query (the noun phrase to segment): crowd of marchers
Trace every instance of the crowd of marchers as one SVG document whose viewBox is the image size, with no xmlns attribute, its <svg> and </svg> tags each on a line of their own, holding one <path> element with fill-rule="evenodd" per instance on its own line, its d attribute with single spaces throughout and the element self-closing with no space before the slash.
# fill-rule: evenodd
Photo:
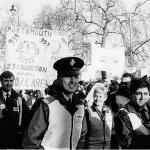
<svg viewBox="0 0 150 150">
<path fill-rule="evenodd" d="M 38 90 L 26 91 L 28 98 L 23 97 L 22 91 L 16 92 L 13 88 L 15 77 L 13 73 L 9 71 L 5 71 L 1 73 L 0 78 L 1 85 L 0 90 L 0 149 L 43 149 L 47 150 L 55 148 L 76 149 L 150 149 L 150 143 L 150 84 L 148 76 L 138 77 L 138 78 L 129 73 L 124 73 L 119 82 L 116 80 L 112 80 L 109 82 L 104 79 L 97 81 L 91 81 L 87 82 L 81 81 L 81 70 L 84 65 L 84 61 L 80 58 L 76 57 L 65 57 L 58 60 L 54 63 L 53 67 L 57 72 L 57 78 L 54 80 L 52 85 L 48 86 L 45 90 L 45 96 Z"/>
</svg>

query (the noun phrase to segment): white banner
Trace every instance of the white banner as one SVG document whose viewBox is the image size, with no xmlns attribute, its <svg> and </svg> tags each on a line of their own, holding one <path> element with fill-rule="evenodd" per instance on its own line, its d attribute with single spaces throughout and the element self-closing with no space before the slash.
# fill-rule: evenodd
<svg viewBox="0 0 150 150">
<path fill-rule="evenodd" d="M 0 74 L 3 72 L 4 68 L 4 63 L 5 53 L 5 49 L 0 49 Z"/>
<path fill-rule="evenodd" d="M 9 70 L 13 72 L 16 78 L 14 88 L 17 89 L 41 89 L 41 90 L 45 89 L 47 83 L 48 84 L 52 84 L 52 82 L 56 79 L 57 75 L 55 70 L 53 69 L 53 65 L 55 61 L 63 57 L 68 56 L 72 56 L 73 54 L 68 48 L 67 43 L 64 37 L 59 34 L 58 32 L 49 30 L 43 30 L 28 28 L 12 27 L 8 27 L 7 30 L 6 48 L 5 65 L 5 70 Z"/>
<path fill-rule="evenodd" d="M 9 70 L 13 72 L 15 76 L 15 81 L 14 88 L 17 89 L 35 89 L 33 90 L 39 89 L 43 90 L 45 88 L 47 80 L 46 75 L 48 68 L 47 48 L 51 45 L 48 39 L 51 37 L 52 31 L 27 28 L 13 27 L 8 27 L 7 30 L 6 46 L 5 63 L 5 70 Z"/>
<path fill-rule="evenodd" d="M 47 82 L 50 86 L 57 77 L 57 73 L 56 70 L 53 69 L 53 66 L 54 62 L 61 58 L 66 57 L 73 56 L 73 51 L 70 50 L 68 46 L 67 39 L 68 38 L 63 35 L 60 35 L 59 33 L 55 31 L 56 32 L 52 32 L 51 38 L 50 40 L 51 44 L 49 48 L 48 49 L 48 57 L 49 55 L 48 62 L 48 69 L 47 76 L 48 82 Z"/>
<path fill-rule="evenodd" d="M 110 78 L 111 77 L 116 76 L 121 77 L 122 73 L 123 74 L 125 67 L 125 53 L 123 48 L 119 48 L 105 49 L 100 47 L 100 45 L 93 44 L 92 47 L 92 62 L 90 67 L 89 65 L 88 71 L 83 78 L 84 79 L 84 77 L 90 79 L 94 80 L 95 78 L 96 80 L 96 73 L 99 71 L 106 71 Z M 88 74 L 88 77 L 87 75 Z"/>
</svg>

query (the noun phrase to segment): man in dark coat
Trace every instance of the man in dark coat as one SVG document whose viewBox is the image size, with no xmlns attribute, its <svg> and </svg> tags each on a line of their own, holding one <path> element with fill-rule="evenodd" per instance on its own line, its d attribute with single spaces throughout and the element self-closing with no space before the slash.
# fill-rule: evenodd
<svg viewBox="0 0 150 150">
<path fill-rule="evenodd" d="M 149 105 L 147 105 L 148 100 L 149 102 L 150 87 L 149 83 L 146 80 L 142 79 L 135 79 L 131 81 L 130 91 L 131 95 L 131 101 L 125 105 L 119 111 L 114 120 L 115 122 L 115 130 L 117 134 L 118 139 L 120 146 L 124 149 L 145 149 L 145 148 L 149 149 L 150 147 L 150 109 Z"/>
<path fill-rule="evenodd" d="M 119 108 L 120 108 L 124 105 L 130 101 L 130 86 L 132 79 L 133 79 L 132 74 L 128 73 L 124 73 L 121 78 L 121 84 L 120 82 L 119 87 L 116 94 L 116 102 Z"/>
<path fill-rule="evenodd" d="M 27 105 L 25 100 L 14 90 L 13 89 L 13 85 L 15 78 L 11 71 L 4 71 L 0 76 L 1 85 L 0 92 L 0 149 L 16 149 L 21 148 L 21 142 L 24 130 L 26 126 L 25 126 L 28 120 L 29 114 L 29 110 L 30 112 L 28 105 Z"/>
</svg>

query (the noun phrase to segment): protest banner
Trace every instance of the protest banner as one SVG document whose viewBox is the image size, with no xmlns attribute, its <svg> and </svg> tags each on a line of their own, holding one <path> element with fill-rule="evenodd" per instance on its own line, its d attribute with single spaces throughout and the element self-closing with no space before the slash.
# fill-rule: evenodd
<svg viewBox="0 0 150 150">
<path fill-rule="evenodd" d="M 103 71 L 107 71 L 106 72 L 109 78 L 113 78 L 113 76 L 116 76 L 121 77 L 122 73 L 124 72 L 125 66 L 125 54 L 124 49 L 120 47 L 116 48 L 112 48 L 106 49 L 103 48 L 98 45 L 94 44 L 92 44 L 92 49 L 91 64 L 88 68 L 87 72 L 84 73 L 83 78 L 86 78 L 88 80 L 95 80 L 99 74 L 99 72 Z"/>
<path fill-rule="evenodd" d="M 46 77 L 48 62 L 47 53 L 47 49 L 50 45 L 50 43 L 48 39 L 51 37 L 52 31 L 48 30 L 41 30 L 29 28 L 26 28 L 14 27 L 11 26 L 7 28 L 6 45 L 5 61 L 5 65 L 4 70 L 9 70 L 13 72 L 15 76 L 15 81 L 14 88 L 17 89 L 40 89 L 40 90 L 44 89 L 47 81 Z"/>
<path fill-rule="evenodd" d="M 4 61 L 5 53 L 5 49 L 1 48 L 0 51 L 0 75 L 3 71 L 4 67 Z"/>
<path fill-rule="evenodd" d="M 32 89 L 36 90 L 37 89 L 44 90 L 47 84 L 52 84 L 52 83 L 56 78 L 57 77 L 56 72 L 53 68 L 53 63 L 57 60 L 63 57 L 68 56 L 72 56 L 73 54 L 68 48 L 65 39 L 58 32 L 49 30 L 44 30 L 28 28 L 14 27 L 11 26 L 7 28 L 6 48 L 5 63 L 5 70 L 9 70 L 13 72 L 16 78 L 15 81 L 14 88 L 17 89 Z"/>
</svg>

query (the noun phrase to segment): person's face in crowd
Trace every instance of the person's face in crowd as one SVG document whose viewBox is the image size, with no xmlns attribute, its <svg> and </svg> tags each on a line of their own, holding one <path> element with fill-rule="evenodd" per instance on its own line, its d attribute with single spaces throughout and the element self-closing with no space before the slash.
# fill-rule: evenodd
<svg viewBox="0 0 150 150">
<path fill-rule="evenodd" d="M 138 88 L 132 95 L 133 102 L 138 106 L 141 107 L 145 105 L 148 101 L 150 97 L 149 95 L 149 91 L 147 87 L 142 87 L 144 88 Z"/>
<path fill-rule="evenodd" d="M 14 81 L 14 77 L 13 76 L 10 78 L 4 78 L 1 80 L 1 84 L 3 89 L 5 92 L 9 92 L 13 87 Z"/>
<path fill-rule="evenodd" d="M 129 77 L 123 77 L 121 82 L 121 86 L 127 88 L 129 88 L 131 83 L 131 78 Z"/>
<path fill-rule="evenodd" d="M 107 93 L 97 90 L 98 91 L 94 92 L 93 96 L 94 102 L 97 106 L 103 106 L 103 105 L 107 98 Z"/>
<path fill-rule="evenodd" d="M 76 88 L 77 90 L 79 79 L 80 81 L 80 75 L 72 75 L 74 76 L 64 77 L 60 77 L 60 83 L 64 93 L 66 94 L 70 94 L 74 92 L 75 92 Z"/>
<path fill-rule="evenodd" d="M 84 93 L 85 95 L 86 93 L 86 91 L 84 85 L 78 85 L 78 91 L 80 91 Z"/>
<path fill-rule="evenodd" d="M 42 97 L 42 93 L 39 91 L 37 91 L 35 95 L 36 98 L 41 98 Z"/>
</svg>

